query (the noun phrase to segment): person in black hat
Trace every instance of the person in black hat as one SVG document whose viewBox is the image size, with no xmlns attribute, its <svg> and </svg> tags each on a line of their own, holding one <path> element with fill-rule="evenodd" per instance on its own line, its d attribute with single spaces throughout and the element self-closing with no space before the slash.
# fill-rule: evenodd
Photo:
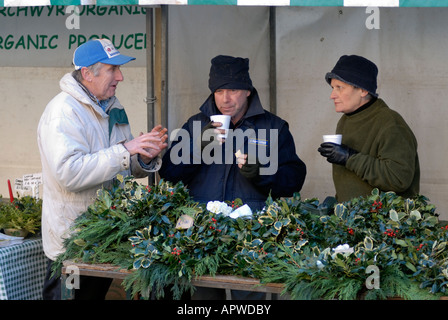
<svg viewBox="0 0 448 320">
<path fill-rule="evenodd" d="M 257 92 L 252 83 L 249 73 L 249 59 L 220 55 L 212 59 L 208 82 L 211 93 L 199 109 L 199 113 L 189 118 L 164 156 L 159 174 L 163 178 L 174 183 L 181 181 L 186 184 L 194 200 L 204 204 L 210 201 L 232 201 L 239 198 L 254 211 L 263 209 L 269 194 L 274 198 L 291 196 L 302 189 L 306 174 L 306 166 L 296 153 L 294 140 L 289 130 L 288 123 L 279 117 L 263 109 Z M 222 141 L 218 136 L 222 131 L 216 129 L 222 123 L 211 121 L 210 116 L 219 114 L 231 116 L 229 135 Z"/>
<path fill-rule="evenodd" d="M 295 144 L 286 121 L 263 109 L 257 91 L 253 86 L 249 73 L 249 59 L 220 55 L 212 59 L 208 83 L 211 94 L 202 105 L 199 113 L 191 117 L 183 126 L 181 132 L 188 135 L 189 140 L 174 141 L 163 158 L 163 163 L 159 173 L 162 178 L 174 182 L 183 181 L 188 187 L 193 198 L 197 201 L 203 203 L 214 200 L 229 201 L 240 198 L 254 210 L 262 209 L 269 194 L 273 197 L 291 196 L 302 189 L 306 173 L 306 167 L 296 154 Z M 231 116 L 230 130 L 231 134 L 223 141 L 217 135 L 224 132 L 217 129 L 221 124 L 210 120 L 211 115 L 222 114 Z M 187 158 L 184 154 L 179 156 L 178 150 L 191 152 Z M 195 132 L 202 132 L 199 137 L 194 136 Z M 276 154 L 268 153 L 276 149 Z M 268 168 L 275 168 L 270 173 Z M 268 164 L 265 160 L 272 160 Z"/>
<path fill-rule="evenodd" d="M 417 141 L 412 131 L 405 121 L 397 112 L 390 109 L 382 99 L 378 98 L 377 89 L 377 81 L 378 69 L 374 63 L 363 57 L 355 55 L 343 55 L 338 61 L 332 71 L 325 74 L 325 79 L 332 88 L 330 98 L 334 101 L 335 111 L 343 114 L 338 123 L 336 129 L 336 134 L 342 134 L 342 145 L 328 142 L 322 143 L 318 149 L 321 155 L 333 164 L 333 179 L 336 191 L 336 198 L 339 202 L 348 201 L 355 197 L 369 195 L 374 187 L 384 192 L 393 191 L 402 196 L 411 197 L 419 194 L 420 169 L 417 148 Z"/>
</svg>

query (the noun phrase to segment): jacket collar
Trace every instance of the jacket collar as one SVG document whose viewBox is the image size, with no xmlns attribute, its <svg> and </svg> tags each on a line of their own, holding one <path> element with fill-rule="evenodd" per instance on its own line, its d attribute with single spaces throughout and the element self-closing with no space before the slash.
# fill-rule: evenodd
<svg viewBox="0 0 448 320">
<path fill-rule="evenodd" d="M 240 121 L 244 121 L 244 120 L 264 113 L 265 111 L 262 106 L 259 97 L 257 90 L 254 88 L 251 93 L 248 99 L 249 106 L 247 111 Z M 212 115 L 220 113 L 215 103 L 213 94 L 212 92 L 199 109 L 202 113 L 208 117 Z"/>
<path fill-rule="evenodd" d="M 89 92 L 84 86 L 74 79 L 70 73 L 66 73 L 60 81 L 60 89 L 70 95 L 77 100 L 82 103 L 91 106 L 95 112 L 99 113 L 103 118 L 107 117 L 109 112 L 111 108 L 115 106 L 116 100 L 116 96 L 112 97 L 106 101 L 107 106 L 104 111 L 100 105 L 96 97 Z"/>
<path fill-rule="evenodd" d="M 345 114 L 348 116 L 351 116 L 361 112 L 365 110 L 375 103 L 376 102 L 378 98 L 374 97 L 373 98 L 363 105 L 361 106 L 356 110 L 350 113 Z"/>
</svg>

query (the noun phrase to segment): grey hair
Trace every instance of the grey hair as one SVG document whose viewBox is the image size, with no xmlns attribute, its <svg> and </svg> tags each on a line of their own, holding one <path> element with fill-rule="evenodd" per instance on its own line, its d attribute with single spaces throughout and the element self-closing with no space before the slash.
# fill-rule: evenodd
<svg viewBox="0 0 448 320">
<path fill-rule="evenodd" d="M 87 67 L 93 74 L 95 77 L 98 76 L 100 70 L 102 66 L 102 64 L 101 62 L 97 62 L 97 63 Z M 81 82 L 83 79 L 81 71 L 81 69 L 77 70 L 72 71 L 72 75 L 74 79 L 81 83 Z"/>
</svg>

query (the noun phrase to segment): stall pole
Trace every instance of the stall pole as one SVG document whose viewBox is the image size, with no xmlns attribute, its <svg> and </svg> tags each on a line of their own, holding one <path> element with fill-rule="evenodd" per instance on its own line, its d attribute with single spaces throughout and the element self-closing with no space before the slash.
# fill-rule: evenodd
<svg viewBox="0 0 448 320">
<path fill-rule="evenodd" d="M 154 81 L 154 40 L 153 23 L 154 9 L 150 7 L 146 7 L 146 33 L 147 37 L 146 44 L 146 66 L 147 88 L 147 95 L 145 100 L 147 107 L 147 129 L 149 133 L 155 125 L 155 110 L 154 106 L 157 99 L 155 96 Z M 153 185 L 155 181 L 155 174 L 150 174 L 148 177 L 148 185 Z"/>
<path fill-rule="evenodd" d="M 270 46 L 269 48 L 270 52 L 269 83 L 269 88 L 270 110 L 273 114 L 277 114 L 277 94 L 276 59 L 276 7 L 272 5 L 269 9 L 269 27 Z"/>
<path fill-rule="evenodd" d="M 168 38 L 168 25 L 169 21 L 168 12 L 168 5 L 162 5 L 161 8 L 161 71 L 161 122 L 163 126 L 168 128 L 168 80 L 169 60 L 168 47 L 169 43 Z"/>
</svg>

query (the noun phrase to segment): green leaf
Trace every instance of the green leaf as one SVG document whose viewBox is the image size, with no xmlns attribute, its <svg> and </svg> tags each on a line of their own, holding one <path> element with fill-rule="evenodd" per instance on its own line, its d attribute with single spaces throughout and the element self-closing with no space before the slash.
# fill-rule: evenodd
<svg viewBox="0 0 448 320">
<path fill-rule="evenodd" d="M 142 257 L 135 259 L 133 263 L 133 268 L 135 269 L 139 269 L 141 266 L 142 262 L 144 258 Z"/>
<path fill-rule="evenodd" d="M 392 208 L 389 212 L 389 216 L 391 220 L 397 222 L 399 221 L 399 217 L 397 212 L 393 209 Z"/>
<path fill-rule="evenodd" d="M 410 212 L 410 217 L 415 217 L 415 218 L 417 221 L 421 219 L 421 215 L 419 211 L 418 210 L 414 210 Z"/>
<path fill-rule="evenodd" d="M 172 224 L 171 223 L 169 219 L 166 215 L 162 215 L 161 220 L 162 218 L 162 221 L 168 224 Z"/>
<path fill-rule="evenodd" d="M 410 199 L 405 199 L 404 203 L 405 211 L 408 212 L 412 211 L 414 209 L 415 205 L 414 201 Z"/>
<path fill-rule="evenodd" d="M 274 221 L 271 217 L 267 216 L 260 216 L 258 220 L 261 224 L 266 225 L 271 225 Z"/>
<path fill-rule="evenodd" d="M 135 232 L 137 236 L 137 237 L 142 238 L 144 238 L 144 236 L 142 232 L 143 231 L 137 230 Z"/>
<path fill-rule="evenodd" d="M 289 239 L 284 239 L 283 244 L 285 247 L 292 247 L 293 245 L 292 241 Z"/>
<path fill-rule="evenodd" d="M 82 239 L 76 239 L 73 241 L 76 245 L 81 246 L 85 246 L 87 244 L 86 241 L 85 241 Z"/>
<path fill-rule="evenodd" d="M 146 269 L 147 268 L 150 266 L 152 261 L 150 259 L 144 258 L 143 260 L 142 258 L 141 267 Z"/>
<path fill-rule="evenodd" d="M 405 265 L 407 266 L 405 267 L 408 267 L 411 271 L 416 272 L 417 270 L 413 264 L 408 261 L 407 261 Z"/>
<path fill-rule="evenodd" d="M 164 204 L 160 210 L 162 212 L 164 212 L 170 208 L 172 204 L 168 202 L 169 203 Z"/>
<path fill-rule="evenodd" d="M 373 250 L 373 242 L 372 238 L 368 237 L 365 237 L 364 242 L 364 247 L 369 251 Z"/>
<path fill-rule="evenodd" d="M 277 220 L 274 224 L 274 228 L 277 230 L 280 230 L 282 227 L 282 222 L 278 221 Z"/>
<path fill-rule="evenodd" d="M 340 218 L 342 218 L 347 210 L 347 208 L 342 204 L 340 203 L 336 205 L 334 209 L 335 215 L 339 217 Z"/>
<path fill-rule="evenodd" d="M 345 262 L 341 259 L 337 257 L 334 259 L 334 260 L 338 266 L 343 267 L 341 268 L 345 268 L 346 266 Z"/>
<path fill-rule="evenodd" d="M 189 207 L 181 207 L 180 210 L 181 211 L 185 214 L 186 214 L 194 218 L 197 211 L 197 209 Z"/>
<path fill-rule="evenodd" d="M 445 250 L 447 243 L 446 241 L 440 243 L 435 247 L 436 251 L 436 252 L 440 252 Z"/>
</svg>

